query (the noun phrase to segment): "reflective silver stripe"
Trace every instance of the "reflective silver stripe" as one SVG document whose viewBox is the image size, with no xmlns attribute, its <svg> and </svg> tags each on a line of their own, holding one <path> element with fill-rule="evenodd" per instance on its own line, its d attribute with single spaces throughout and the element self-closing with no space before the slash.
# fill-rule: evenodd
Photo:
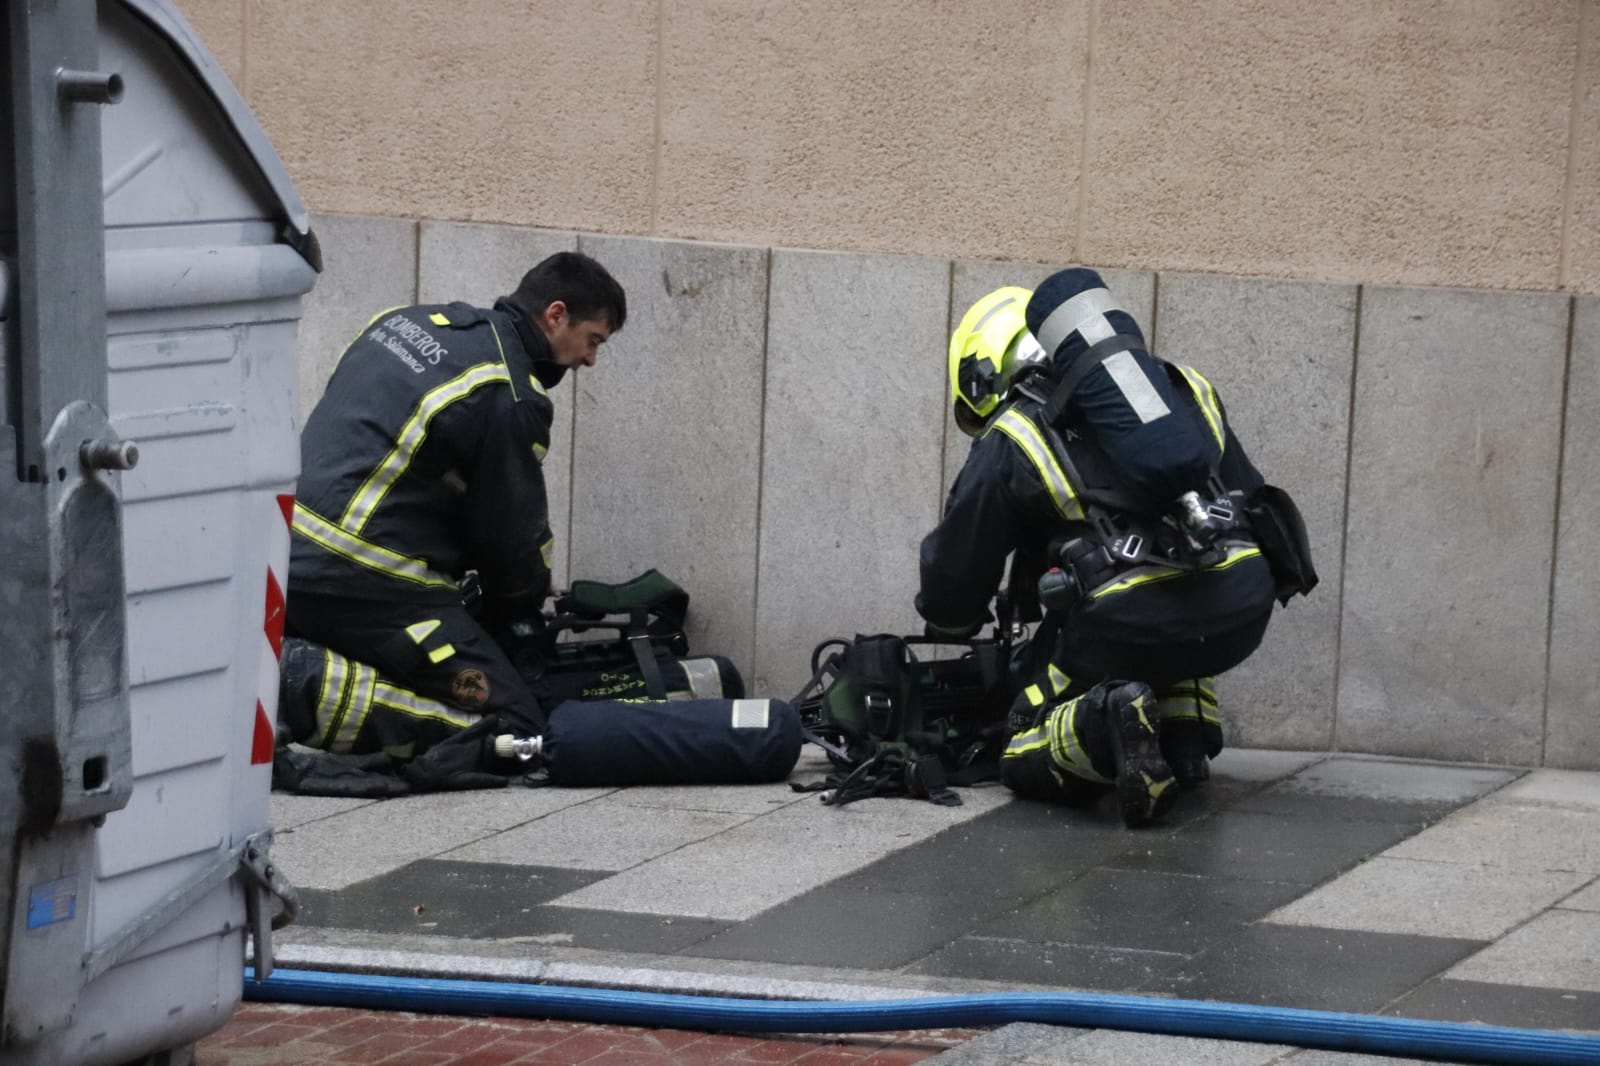
<svg viewBox="0 0 1600 1066">
<path fill-rule="evenodd" d="M 1106 359 L 1102 364 L 1113 380 L 1119 387 L 1125 399 L 1143 423 L 1150 423 L 1171 413 L 1169 409 L 1130 351 L 1122 351 Z"/>
<path fill-rule="evenodd" d="M 510 382 L 510 377 L 503 364 L 481 363 L 424 395 L 398 435 L 396 445 L 370 475 L 350 502 L 338 525 L 352 533 L 360 533 L 387 492 L 405 471 L 426 438 L 430 421 L 447 407 L 481 387 L 497 382 Z"/>
<path fill-rule="evenodd" d="M 1223 429 L 1221 413 L 1217 403 L 1215 392 L 1207 379 L 1196 371 L 1188 367 L 1180 366 L 1179 369 L 1184 376 L 1196 398 L 1220 451 L 1225 449 L 1225 437 Z"/>
<path fill-rule="evenodd" d="M 341 529 L 300 503 L 295 503 L 293 530 L 334 554 L 379 572 L 429 587 L 456 588 L 456 583 L 445 576 L 428 568 L 421 560 L 396 553 Z"/>
<path fill-rule="evenodd" d="M 1058 511 L 1069 521 L 1083 520 L 1084 514 L 1074 491 L 1036 426 L 1028 419 L 1011 407 L 1004 412 L 993 422 L 993 428 L 1005 434 L 1019 445 L 1038 471 Z"/>
<path fill-rule="evenodd" d="M 731 724 L 734 729 L 749 728 L 766 729 L 769 719 L 770 699 L 739 699 L 732 701 L 731 716 Z"/>
<path fill-rule="evenodd" d="M 481 715 L 468 712 L 459 712 L 440 702 L 426 698 L 408 690 L 381 681 L 376 684 L 371 702 L 373 706 L 396 712 L 412 718 L 435 721 L 463 728 L 468 727 L 480 720 Z"/>
<path fill-rule="evenodd" d="M 1071 678 L 1051 663 L 1048 667 L 1048 675 L 1055 695 L 1059 695 L 1071 686 Z"/>
<path fill-rule="evenodd" d="M 714 660 L 706 658 L 683 659 L 680 664 L 686 677 L 691 698 L 723 698 L 720 673 Z"/>
<path fill-rule="evenodd" d="M 348 675 L 347 667 L 348 659 L 324 648 L 323 655 L 323 678 L 318 697 L 315 713 L 318 741 L 316 747 L 327 749 L 333 738 L 332 734 L 338 723 L 338 718 L 344 699 L 344 690 Z"/>
<path fill-rule="evenodd" d="M 1008 742 L 1004 757 L 1018 757 L 1046 747 L 1050 744 L 1047 732 L 1047 726 L 1039 726 L 1025 732 L 1015 734 Z"/>
<path fill-rule="evenodd" d="M 337 753 L 347 753 L 352 749 L 359 733 L 371 709 L 374 689 L 377 682 L 377 675 L 374 669 L 352 660 L 348 663 L 354 678 L 336 734 L 327 750 Z"/>
<path fill-rule="evenodd" d="M 1057 709 L 1051 717 L 1049 724 L 1051 732 L 1051 756 L 1058 766 L 1078 777 L 1098 783 L 1111 783 L 1113 779 L 1101 774 L 1094 769 L 1089 755 L 1082 745 L 1075 730 L 1074 718 L 1084 699 L 1080 697 L 1068 702 Z"/>
<path fill-rule="evenodd" d="M 1125 311 L 1111 296 L 1106 288 L 1094 288 L 1079 293 L 1058 306 L 1044 321 L 1035 335 L 1045 352 L 1053 357 L 1058 349 L 1074 331 L 1081 333 L 1088 346 L 1115 334 L 1115 330 L 1104 316 L 1111 311 Z"/>
</svg>

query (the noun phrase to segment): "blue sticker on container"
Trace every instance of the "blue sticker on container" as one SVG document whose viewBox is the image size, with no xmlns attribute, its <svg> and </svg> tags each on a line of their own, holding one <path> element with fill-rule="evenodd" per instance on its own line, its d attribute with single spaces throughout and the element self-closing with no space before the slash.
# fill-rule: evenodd
<svg viewBox="0 0 1600 1066">
<path fill-rule="evenodd" d="M 67 877 L 35 886 L 30 889 L 28 899 L 27 928 L 32 929 L 75 918 L 77 877 Z"/>
</svg>

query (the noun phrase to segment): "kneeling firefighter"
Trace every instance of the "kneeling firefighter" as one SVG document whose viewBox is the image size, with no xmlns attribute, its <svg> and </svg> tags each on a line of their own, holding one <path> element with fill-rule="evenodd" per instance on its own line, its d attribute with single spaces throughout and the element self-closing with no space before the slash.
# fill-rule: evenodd
<svg viewBox="0 0 1600 1066">
<path fill-rule="evenodd" d="M 1124 823 L 1140 826 L 1169 810 L 1179 788 L 1199 787 L 1223 744 L 1213 677 L 1245 660 L 1262 640 L 1275 600 L 1310 591 L 1316 580 L 1299 515 L 1285 493 L 1266 484 L 1229 427 L 1217 392 L 1199 372 L 1153 357 L 1136 322 L 1113 298 L 1096 272 L 1075 267 L 1050 276 L 1035 292 L 1008 286 L 974 303 L 952 336 L 949 352 L 952 405 L 958 426 L 976 440 L 947 500 L 942 521 L 921 543 L 921 589 L 916 603 L 931 636 L 965 637 L 990 620 L 989 607 L 1010 558 L 1009 595 L 1021 618 L 1041 623 L 1011 664 L 1021 691 L 1013 707 L 1001 779 L 1021 796 L 1084 806 L 1115 790 Z"/>
</svg>

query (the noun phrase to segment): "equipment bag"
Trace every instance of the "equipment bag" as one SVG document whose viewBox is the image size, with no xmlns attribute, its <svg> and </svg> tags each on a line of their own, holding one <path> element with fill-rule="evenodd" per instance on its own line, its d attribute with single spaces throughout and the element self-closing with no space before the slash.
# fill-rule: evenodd
<svg viewBox="0 0 1600 1066">
<path fill-rule="evenodd" d="M 580 661 L 557 661 L 547 666 L 541 678 L 543 689 L 539 694 L 548 705 L 554 706 L 569 700 L 611 700 L 649 697 L 648 684 L 639 665 L 630 652 L 625 652 L 626 658 L 599 665 Z M 657 697 L 672 700 L 710 699 L 740 699 L 747 695 L 742 676 L 728 658 L 713 655 L 688 658 L 656 658 L 663 693 Z"/>
<path fill-rule="evenodd" d="M 654 568 L 618 585 L 586 580 L 574 581 L 569 591 L 555 602 L 555 612 L 545 619 L 537 638 L 537 660 L 545 673 L 553 703 L 577 696 L 572 693 L 606 688 L 597 675 L 631 671 L 637 683 L 616 691 L 623 678 L 611 679 L 612 692 L 599 694 L 599 698 L 635 695 L 664 700 L 672 693 L 687 693 L 692 697 L 743 697 L 742 681 L 713 692 L 702 668 L 698 686 L 680 671 L 670 671 L 669 663 L 688 655 L 688 641 L 684 629 L 690 596 L 679 586 Z M 723 682 L 737 679 L 736 670 L 731 678 L 724 674 Z"/>
<path fill-rule="evenodd" d="M 682 701 L 623 700 L 562 703 L 553 710 L 541 740 L 539 756 L 551 785 L 616 787 L 636 785 L 769 783 L 786 778 L 797 761 L 803 736 L 798 715 L 787 701 L 766 699 L 703 699 Z"/>
<path fill-rule="evenodd" d="M 1244 511 L 1261 550 L 1268 562 L 1276 585 L 1276 597 L 1283 606 L 1295 595 L 1308 595 L 1320 581 L 1312 563 L 1309 541 L 1301 514 L 1288 492 L 1267 483 L 1257 490 L 1245 504 Z"/>
<path fill-rule="evenodd" d="M 837 770 L 819 782 L 792 785 L 798 791 L 820 791 L 825 804 L 836 806 L 871 796 L 908 795 L 944 805 L 960 805 L 960 797 L 948 787 L 997 778 L 1008 698 L 1005 664 L 1008 650 L 1005 640 L 948 641 L 882 634 L 824 641 L 812 654 L 813 676 L 793 702 L 799 708 L 806 740 L 821 747 Z M 912 649 L 914 645 L 965 644 L 968 650 L 956 659 L 921 662 Z"/>
</svg>

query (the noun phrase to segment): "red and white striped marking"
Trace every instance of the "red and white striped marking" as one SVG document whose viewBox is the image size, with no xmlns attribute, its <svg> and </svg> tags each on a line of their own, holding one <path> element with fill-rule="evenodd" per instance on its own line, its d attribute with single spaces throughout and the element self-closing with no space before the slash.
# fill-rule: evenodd
<svg viewBox="0 0 1600 1066">
<path fill-rule="evenodd" d="M 279 664 L 285 621 L 285 577 L 287 572 L 294 501 L 294 494 L 281 494 L 276 497 L 277 510 L 281 513 L 282 522 L 269 522 L 264 620 L 259 677 L 251 757 L 251 765 L 271 764 L 275 745 L 273 723 L 279 691 Z"/>
</svg>

